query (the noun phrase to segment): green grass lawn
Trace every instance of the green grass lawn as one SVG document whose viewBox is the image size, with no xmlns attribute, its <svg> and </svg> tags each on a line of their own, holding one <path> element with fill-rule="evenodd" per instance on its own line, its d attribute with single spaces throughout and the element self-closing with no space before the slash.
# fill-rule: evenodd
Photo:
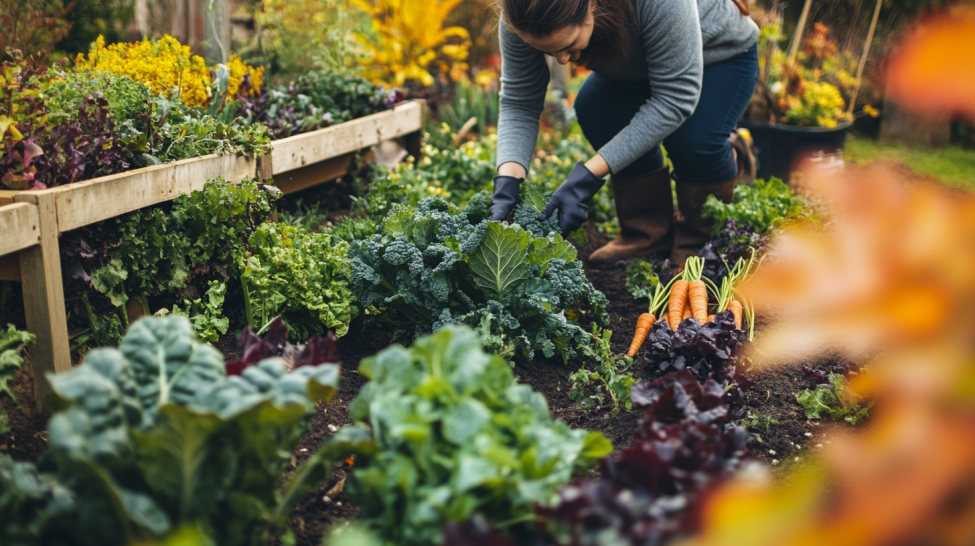
<svg viewBox="0 0 975 546">
<path fill-rule="evenodd" d="M 847 140 L 844 155 L 845 159 L 863 164 L 876 159 L 885 159 L 901 163 L 918 173 L 936 178 L 949 185 L 975 190 L 975 150 L 969 150 L 956 146 L 940 149 L 934 149 L 922 146 L 910 146 L 894 143 L 884 143 L 850 135 Z"/>
</svg>

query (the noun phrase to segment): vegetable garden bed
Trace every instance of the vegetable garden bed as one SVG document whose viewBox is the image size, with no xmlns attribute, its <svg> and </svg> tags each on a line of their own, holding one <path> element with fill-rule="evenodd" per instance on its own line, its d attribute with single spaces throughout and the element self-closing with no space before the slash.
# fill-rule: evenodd
<svg viewBox="0 0 975 546">
<path fill-rule="evenodd" d="M 42 377 L 46 371 L 67 371 L 71 364 L 66 323 L 64 319 L 64 299 L 57 239 L 63 233 L 165 202 L 201 189 L 211 180 L 220 177 L 232 183 L 258 175 L 282 177 L 286 192 L 298 191 L 335 178 L 344 173 L 354 153 L 388 139 L 407 136 L 415 150 L 419 145 L 419 133 L 423 123 L 423 103 L 411 101 L 397 105 L 395 109 L 359 118 L 327 128 L 274 141 L 274 153 L 260 158 L 237 155 L 211 155 L 147 167 L 43 190 L 6 192 L 0 196 L 14 203 L 0 208 L 0 220 L 4 235 L 0 243 L 0 280 L 22 281 L 24 286 L 24 305 L 29 330 L 37 336 L 34 362 L 54 363 L 50 369 L 35 370 L 35 377 Z M 37 404 L 43 403 L 43 386 L 39 385 Z"/>
</svg>

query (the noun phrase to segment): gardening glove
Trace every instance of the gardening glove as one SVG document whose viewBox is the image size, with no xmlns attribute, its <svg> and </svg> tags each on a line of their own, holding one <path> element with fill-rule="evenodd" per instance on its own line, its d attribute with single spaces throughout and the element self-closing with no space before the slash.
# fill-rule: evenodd
<svg viewBox="0 0 975 546">
<path fill-rule="evenodd" d="M 506 220 L 508 215 L 513 209 L 517 202 L 519 197 L 519 191 L 520 185 L 524 178 L 518 178 L 502 175 L 494 178 L 494 189 L 492 203 L 489 210 L 489 220 L 500 222 Z"/>
<path fill-rule="evenodd" d="M 575 167 L 568 177 L 553 194 L 539 215 L 539 220 L 547 220 L 557 208 L 560 212 L 559 223 L 563 237 L 567 237 L 571 232 L 579 228 L 587 218 L 587 203 L 599 190 L 606 181 L 596 177 L 581 161 Z"/>
</svg>

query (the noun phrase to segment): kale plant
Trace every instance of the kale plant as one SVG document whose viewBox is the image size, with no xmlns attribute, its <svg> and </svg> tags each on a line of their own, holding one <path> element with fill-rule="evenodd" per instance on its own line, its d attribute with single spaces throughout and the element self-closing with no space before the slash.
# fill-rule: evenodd
<svg viewBox="0 0 975 546">
<path fill-rule="evenodd" d="M 579 303 L 591 311 L 597 323 L 607 324 L 606 297 L 594 288 L 585 277 L 575 249 L 557 234 L 547 237 L 536 237 L 518 226 L 485 221 L 471 225 L 467 215 L 441 198 L 424 199 L 415 208 L 396 204 L 383 221 L 382 233 L 353 243 L 350 252 L 353 286 L 359 295 L 361 307 L 400 326 L 401 335 L 410 340 L 449 323 L 463 323 L 477 329 L 488 350 L 513 358 L 531 360 L 539 350 L 548 358 L 558 354 L 565 360 L 580 354 L 578 349 L 591 343 L 590 336 L 577 325 L 566 318 L 563 312 Z"/>
<path fill-rule="evenodd" d="M 545 398 L 526 385 L 517 384 L 509 365 L 501 358 L 483 351 L 475 331 L 465 326 L 450 325 L 417 340 L 411 349 L 396 345 L 362 361 L 359 371 L 370 380 L 348 407 L 355 426 L 346 427 L 326 443 L 326 451 L 356 455 L 347 490 L 361 511 L 360 519 L 390 544 L 423 545 L 442 543 L 441 529 L 445 523 L 467 521 L 476 511 L 485 514 L 495 524 L 509 532 L 531 530 L 533 504 L 548 505 L 557 489 L 610 453 L 613 447 L 601 434 L 571 429 L 563 422 L 551 420 Z"/>
<path fill-rule="evenodd" d="M 339 366 L 315 361 L 288 374 L 283 360 L 271 357 L 233 377 L 226 377 L 224 361 L 217 349 L 198 343 L 190 323 L 183 317 L 151 317 L 135 322 L 117 349 L 98 349 L 87 354 L 82 365 L 50 378 L 55 397 L 47 432 L 48 446 L 37 463 L 15 462 L 3 453 L 0 459 L 0 544 L 97 544 L 109 546 L 160 541 L 181 528 L 199 528 L 213 544 L 262 545 L 281 524 L 306 487 L 324 478 L 324 467 L 302 465 L 281 485 L 291 465 L 291 451 L 306 432 L 317 402 L 329 400 L 338 387 Z"/>
</svg>

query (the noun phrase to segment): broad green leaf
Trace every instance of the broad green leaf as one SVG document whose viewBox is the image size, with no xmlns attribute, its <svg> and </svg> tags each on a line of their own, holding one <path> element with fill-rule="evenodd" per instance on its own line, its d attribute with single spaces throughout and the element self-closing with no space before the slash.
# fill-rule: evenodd
<svg viewBox="0 0 975 546">
<path fill-rule="evenodd" d="M 522 203 L 532 206 L 538 211 L 542 211 L 545 207 L 546 201 L 542 193 L 541 186 L 530 183 L 525 184 L 525 190 L 524 194 L 526 198 L 526 202 Z"/>
<path fill-rule="evenodd" d="M 97 290 L 108 297 L 116 307 L 120 307 L 128 301 L 128 297 L 125 291 L 124 281 L 128 278 L 128 272 L 120 260 L 113 260 L 106 265 L 92 272 L 91 277 L 92 286 Z"/>
<path fill-rule="evenodd" d="M 554 234 L 551 238 L 536 238 L 533 242 L 533 249 L 529 256 L 530 262 L 540 267 L 540 275 L 544 275 L 550 261 L 557 258 L 565 260 L 567 262 L 574 262 L 577 258 L 577 250 L 571 244 L 566 241 L 558 234 Z"/>
<path fill-rule="evenodd" d="M 491 222 L 480 246 L 470 257 L 469 264 L 473 281 L 492 299 L 500 300 L 520 282 L 528 277 L 528 261 L 527 250 L 532 238 L 530 234 L 520 229 L 503 227 L 501 223 Z"/>
<path fill-rule="evenodd" d="M 469 398 L 464 400 L 449 412 L 444 419 L 442 432 L 445 439 L 458 445 L 462 445 L 479 432 L 482 427 L 490 418 L 490 412 L 482 403 L 475 399 Z"/>
<path fill-rule="evenodd" d="M 187 405 L 201 392 L 215 384 L 225 376 L 223 356 L 211 346 L 198 344 L 190 322 L 182 317 L 153 317 L 142 319 L 133 324 L 118 348 L 131 364 L 139 391 L 138 397 L 145 411 L 151 415 L 157 406 L 170 402 Z"/>
</svg>

